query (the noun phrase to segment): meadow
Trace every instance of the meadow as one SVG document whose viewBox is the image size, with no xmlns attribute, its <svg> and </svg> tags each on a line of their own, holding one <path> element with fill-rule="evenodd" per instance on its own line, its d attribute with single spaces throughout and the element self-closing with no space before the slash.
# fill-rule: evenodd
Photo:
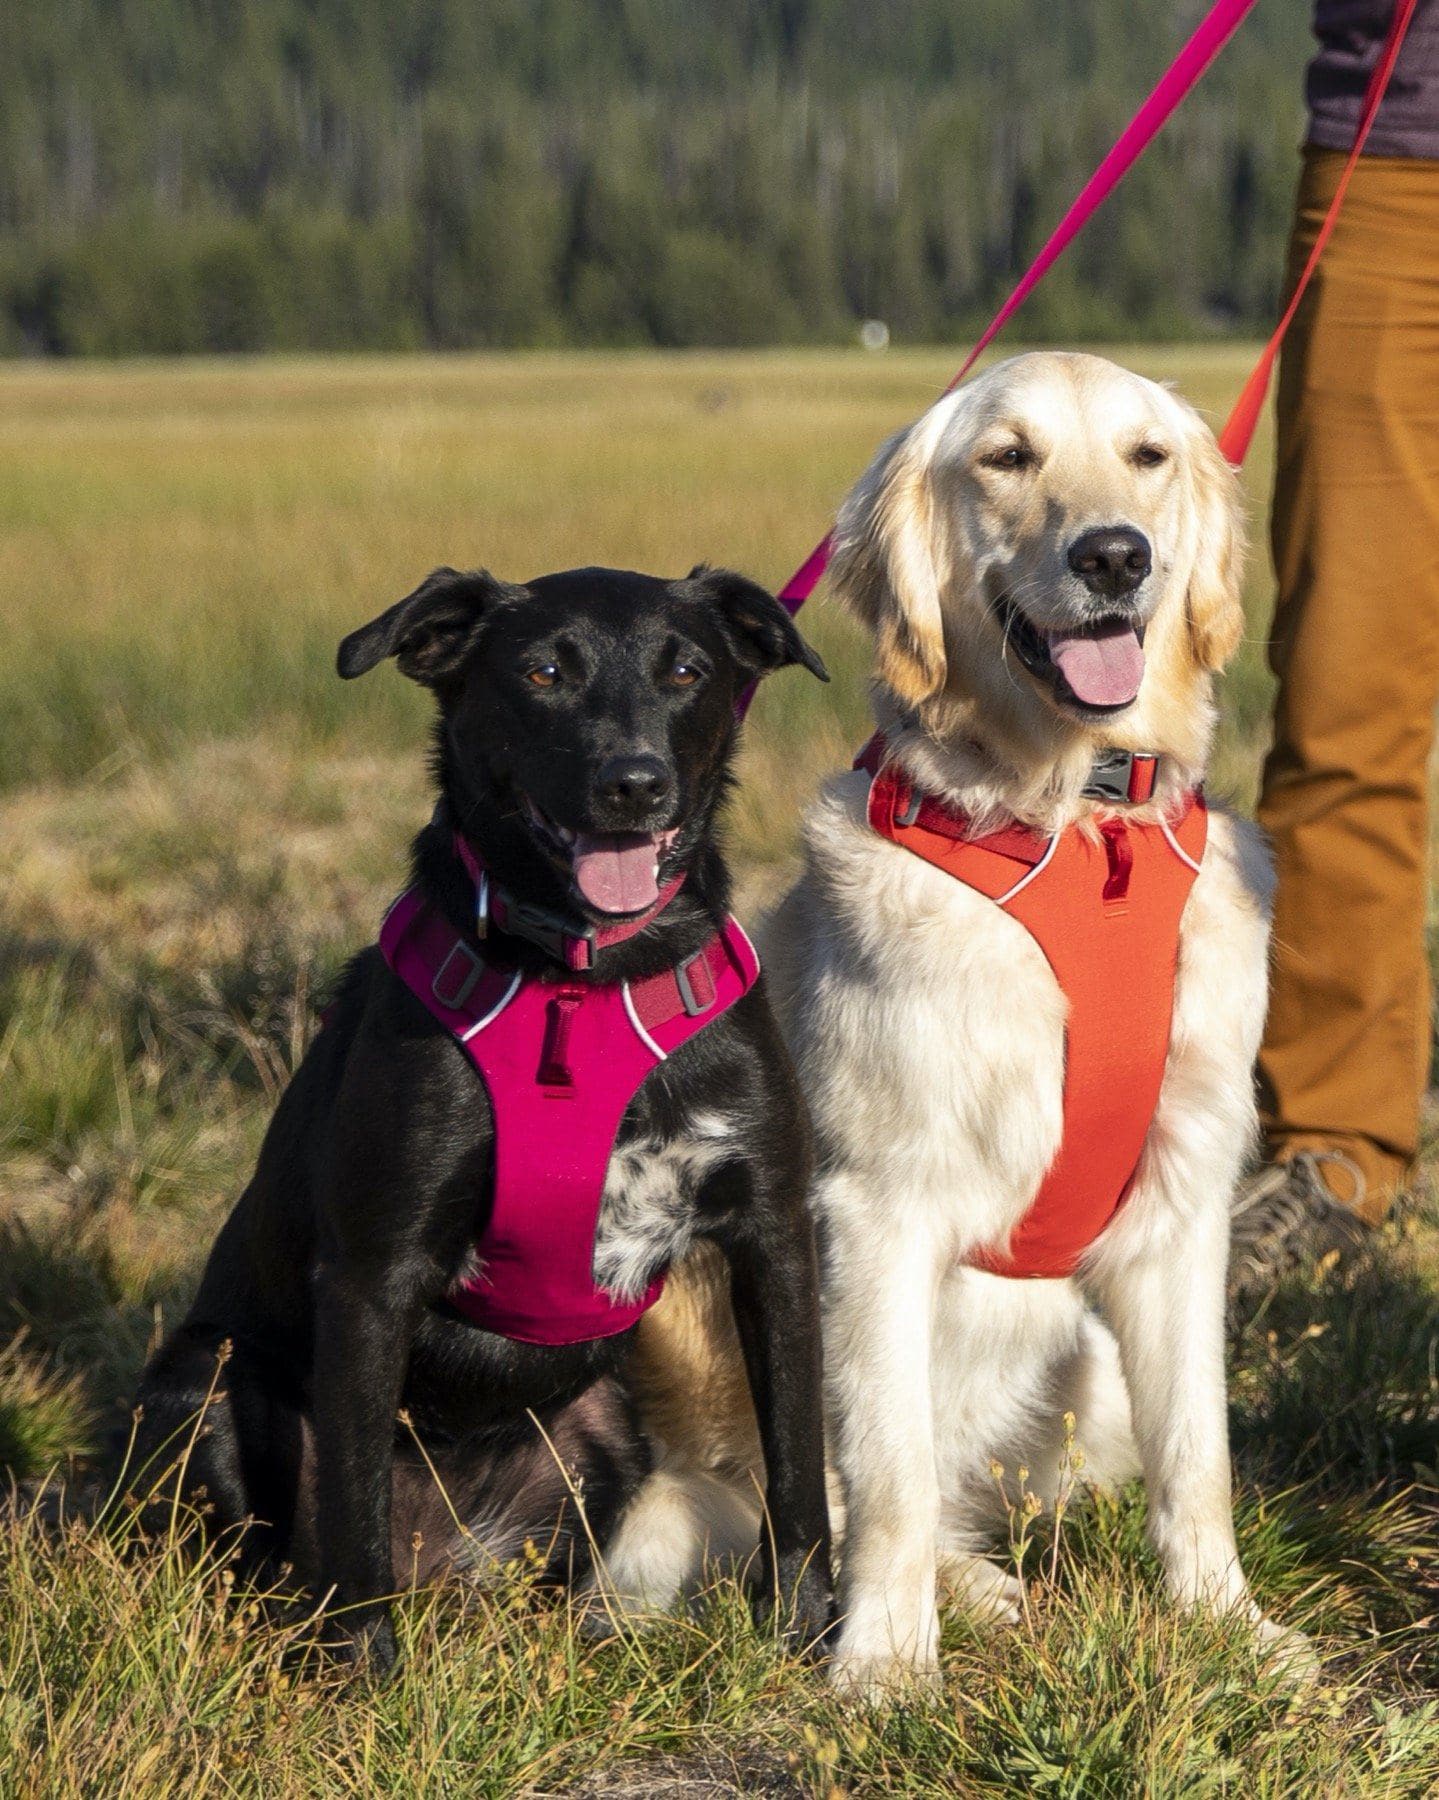
<svg viewBox="0 0 1439 1800">
<path fill-rule="evenodd" d="M 126 1431 L 128 1396 L 147 1348 L 183 1308 L 217 1222 L 244 1181 L 271 1106 L 308 1041 L 319 999 L 403 880 L 407 841 L 426 813 L 425 700 L 387 668 L 354 685 L 334 677 L 337 640 L 444 561 L 517 578 L 591 561 L 676 573 L 707 559 L 777 584 L 807 550 L 883 435 L 920 411 L 949 375 L 953 352 L 519 356 L 0 367 L 0 1467 L 21 1483 L 54 1472 L 78 1481 Z M 1009 1470 L 1017 1559 L 1033 1578 L 1025 1622 L 1000 1637 L 948 1622 L 943 1702 L 877 1718 L 836 1708 L 820 1677 L 756 1633 L 724 1580 L 695 1616 L 595 1646 L 517 1570 L 490 1588 L 411 1596 L 399 1608 L 407 1662 L 384 1690 L 348 1685 L 304 1655 L 308 1622 L 236 1594 L 222 1559 L 185 1555 L 191 1520 L 139 1552 L 123 1482 L 101 1522 L 56 1525 L 23 1495 L 0 1522 L 0 1796 L 687 1795 L 1423 1796 L 1439 1788 L 1439 1217 L 1426 1191 L 1356 1268 L 1306 1270 L 1236 1332 L 1231 1397 L 1241 1546 L 1264 1605 L 1316 1634 L 1326 1661 L 1322 1683 L 1298 1701 L 1277 1687 L 1230 1628 L 1176 1616 L 1159 1598 L 1138 1493 L 1035 1520 Z M 821 595 L 804 616 L 836 679 L 826 689 L 794 673 L 770 682 L 750 716 L 729 837 L 750 909 L 783 887 L 805 797 L 865 736 L 864 657 L 855 631 Z M 1228 681 L 1215 787 L 1248 803 L 1263 745 L 1268 574 L 1260 543 L 1249 586 L 1251 637 Z M 1217 422 L 1248 364 L 1243 349 L 1147 349 L 1119 359 L 1177 383 Z M 1248 474 L 1260 534 L 1270 449 L 1261 441 Z"/>
</svg>

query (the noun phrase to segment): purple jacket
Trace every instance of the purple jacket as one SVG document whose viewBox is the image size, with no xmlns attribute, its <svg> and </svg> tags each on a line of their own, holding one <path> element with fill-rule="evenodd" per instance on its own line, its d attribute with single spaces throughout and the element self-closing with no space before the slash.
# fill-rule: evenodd
<svg viewBox="0 0 1439 1800">
<path fill-rule="evenodd" d="M 1346 150 L 1353 144 L 1368 78 L 1377 60 L 1393 14 L 1395 0 L 1316 0 L 1314 30 L 1321 48 L 1309 66 L 1306 89 L 1310 113 L 1308 143 L 1319 147 Z M 1366 155 L 1439 159 L 1439 0 L 1418 0 L 1389 88 L 1366 144 Z"/>
</svg>

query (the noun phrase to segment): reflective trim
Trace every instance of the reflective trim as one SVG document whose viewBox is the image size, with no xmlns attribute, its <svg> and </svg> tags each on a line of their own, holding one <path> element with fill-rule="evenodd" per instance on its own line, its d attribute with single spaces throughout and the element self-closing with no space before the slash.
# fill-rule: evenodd
<svg viewBox="0 0 1439 1800">
<path fill-rule="evenodd" d="M 737 918 L 731 916 L 727 919 L 726 926 L 727 930 L 737 933 L 748 951 L 754 962 L 756 977 L 764 969 L 758 952 L 751 938 Z"/>
<path fill-rule="evenodd" d="M 516 972 L 509 987 L 490 1011 L 474 1024 L 458 1036 L 460 1042 L 467 1042 L 493 1022 L 513 1000 L 521 985 L 523 977 L 521 972 Z"/>
<path fill-rule="evenodd" d="M 1201 863 L 1194 860 L 1179 842 L 1167 821 L 1161 818 L 1160 827 L 1171 848 L 1179 859 L 1197 874 L 1202 873 Z"/>
<path fill-rule="evenodd" d="M 1053 857 L 1058 846 L 1060 834 L 1056 833 L 1050 837 L 1045 853 L 1038 863 L 1009 890 L 996 898 L 995 903 L 1001 906 L 1005 905 L 1038 877 Z"/>
<path fill-rule="evenodd" d="M 629 982 L 625 981 L 621 983 L 623 1002 L 629 1020 L 637 1036 L 655 1056 L 660 1061 L 667 1060 L 667 1054 L 646 1030 L 638 1017 L 632 998 Z"/>
</svg>

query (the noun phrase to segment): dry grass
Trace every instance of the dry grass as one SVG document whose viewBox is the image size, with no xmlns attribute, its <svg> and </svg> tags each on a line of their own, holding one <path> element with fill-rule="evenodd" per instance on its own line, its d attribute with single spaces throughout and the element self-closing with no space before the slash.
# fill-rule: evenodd
<svg viewBox="0 0 1439 1800">
<path fill-rule="evenodd" d="M 178 1311 L 310 1028 L 315 995 L 373 930 L 424 808 L 423 703 L 389 672 L 348 688 L 331 674 L 336 639 L 439 562 L 486 563 L 511 576 L 591 560 L 677 571 L 705 557 L 778 581 L 797 560 L 881 435 L 919 408 L 948 372 L 949 356 L 824 356 L 473 359 L 0 371 L 0 602 L 7 631 L 0 694 L 0 1463 L 22 1477 L 75 1464 L 126 1429 L 125 1399 L 149 1341 Z M 1243 1547 L 1265 1602 L 1319 1632 L 1330 1660 L 1324 1686 L 1295 1711 L 1227 1631 L 1174 1617 L 1156 1597 L 1137 1495 L 1068 1519 L 1020 1629 L 996 1639 L 949 1624 L 944 1703 L 877 1721 L 836 1712 L 815 1675 L 781 1659 L 725 1588 L 696 1619 L 592 1647 L 518 1575 L 492 1592 L 435 1593 L 402 1606 L 409 1662 L 383 1694 L 347 1688 L 303 1658 L 306 1618 L 234 1600 L 221 1567 L 166 1542 L 138 1553 L 122 1498 L 101 1527 L 74 1525 L 58 1540 L 26 1515 L 0 1528 L 0 1795 L 662 1794 L 1416 1795 L 1439 1780 L 1436 1634 L 1439 1228 L 1426 1213 L 1390 1230 L 1370 1267 L 1296 1281 L 1237 1345 L 1233 1411 Z M 803 797 L 863 734 L 861 662 L 853 633 L 821 601 L 806 618 L 838 675 L 829 691 L 794 676 L 775 681 L 753 712 L 732 833 L 751 899 L 783 881 Z M 1221 779 L 1242 795 L 1251 789 L 1265 685 L 1253 645 L 1231 683 Z M 1220 412 L 1245 363 L 1235 352 L 1146 352 L 1131 359 Z"/>
<path fill-rule="evenodd" d="M 950 374 L 951 354 L 537 357 L 60 368 L 0 367 L 0 573 L 8 652 L 0 669 L 0 785 L 90 775 L 209 736 L 265 734 L 267 743 L 409 752 L 423 708 L 393 679 L 344 687 L 332 677 L 337 638 L 444 560 L 519 577 L 591 561 L 680 573 L 700 559 L 729 563 L 763 580 L 780 581 L 823 529 L 837 501 L 884 435 L 918 411 Z M 828 767 L 862 724 L 861 661 L 851 632 L 820 602 L 809 619 L 838 677 L 828 697 L 791 680 L 760 701 L 756 737 L 779 751 L 797 783 Z M 1226 403 L 1243 360 L 1230 351 L 1148 349 L 1132 358 L 1149 372 L 1173 377 L 1216 414 Z M 746 840 L 751 853 L 772 855 L 793 808 L 787 779 L 777 809 Z M 1256 715 L 1250 671 L 1242 679 L 1246 723 Z"/>
</svg>

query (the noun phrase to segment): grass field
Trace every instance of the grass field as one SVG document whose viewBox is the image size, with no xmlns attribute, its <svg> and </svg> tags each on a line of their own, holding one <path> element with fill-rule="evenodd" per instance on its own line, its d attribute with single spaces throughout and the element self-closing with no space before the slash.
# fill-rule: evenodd
<svg viewBox="0 0 1439 1800">
<path fill-rule="evenodd" d="M 444 561 L 520 577 L 584 561 L 679 572 L 706 558 L 776 583 L 808 548 L 881 436 L 921 408 L 948 375 L 951 354 L 547 357 L 0 369 L 0 1463 L 22 1478 L 82 1463 L 118 1431 L 145 1347 L 182 1308 L 217 1221 L 243 1181 L 273 1100 L 306 1043 L 316 994 L 374 929 L 425 810 L 424 701 L 388 669 L 352 686 L 332 674 L 337 639 Z M 675 1794 L 1425 1795 L 1439 1791 L 1439 1375 L 1439 1219 L 1427 1201 L 1387 1233 L 1370 1265 L 1296 1279 L 1237 1342 L 1232 1393 L 1242 1547 L 1265 1604 L 1318 1634 L 1328 1662 L 1318 1692 L 1294 1705 L 1226 1630 L 1173 1616 L 1158 1599 L 1137 1495 L 1017 1529 L 1033 1592 L 1025 1624 L 999 1639 L 947 1626 L 945 1702 L 878 1720 L 838 1712 L 818 1679 L 755 1634 L 723 1583 L 699 1617 L 593 1648 L 517 1577 L 490 1592 L 429 1594 L 400 1608 L 409 1662 L 383 1693 L 349 1690 L 290 1655 L 305 1627 L 268 1624 L 229 1594 L 226 1570 L 166 1548 L 129 1556 L 122 1499 L 105 1529 L 76 1525 L 58 1541 L 26 1516 L 0 1525 L 0 1796 Z M 774 681 L 752 713 L 731 837 L 751 904 L 783 883 L 804 797 L 864 734 L 863 661 L 854 632 L 820 599 L 805 618 L 837 678 L 828 690 L 794 675 Z M 1251 585 L 1252 640 L 1228 684 L 1218 786 L 1251 795 L 1267 694 L 1261 650 L 1268 595 L 1262 555 Z M 1127 359 L 1220 415 L 1247 365 L 1243 352 L 1146 350 Z M 1268 447 L 1251 470 L 1259 517 Z"/>
</svg>

